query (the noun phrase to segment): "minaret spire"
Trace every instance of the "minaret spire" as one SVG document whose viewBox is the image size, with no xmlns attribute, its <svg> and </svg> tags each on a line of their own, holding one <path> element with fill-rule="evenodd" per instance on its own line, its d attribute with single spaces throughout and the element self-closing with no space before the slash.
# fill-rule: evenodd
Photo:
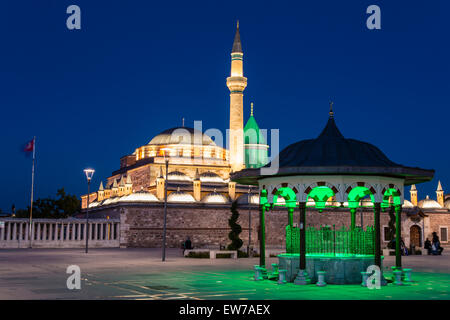
<svg viewBox="0 0 450 320">
<path fill-rule="evenodd" d="M 237 27 L 234 40 L 232 49 L 232 53 L 243 53 L 242 48 L 241 40 L 240 39 L 239 24 L 239 20 L 237 20 Z"/>
</svg>

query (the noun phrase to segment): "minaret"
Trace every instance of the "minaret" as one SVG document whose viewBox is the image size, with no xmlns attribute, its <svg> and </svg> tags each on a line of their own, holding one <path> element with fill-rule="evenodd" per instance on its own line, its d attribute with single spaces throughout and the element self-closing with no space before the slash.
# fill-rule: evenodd
<svg viewBox="0 0 450 320">
<path fill-rule="evenodd" d="M 444 206 L 444 192 L 440 181 L 439 180 L 438 185 L 436 192 L 437 197 L 437 201 L 443 208 Z"/>
<path fill-rule="evenodd" d="M 243 92 L 247 85 L 247 79 L 243 75 L 243 54 L 239 30 L 239 20 L 237 23 L 237 28 L 231 54 L 231 72 L 230 77 L 227 78 L 227 86 L 230 91 L 230 116 L 229 139 L 229 150 L 231 170 L 235 172 L 244 168 L 244 155 L 243 132 Z"/>
</svg>

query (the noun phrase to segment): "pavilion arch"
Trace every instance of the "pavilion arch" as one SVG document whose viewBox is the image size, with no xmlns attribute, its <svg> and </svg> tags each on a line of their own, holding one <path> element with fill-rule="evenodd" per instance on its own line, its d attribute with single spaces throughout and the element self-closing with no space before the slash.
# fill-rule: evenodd
<svg viewBox="0 0 450 320">
<path fill-rule="evenodd" d="M 369 195 L 371 199 L 372 203 L 375 203 L 375 196 L 376 192 L 374 188 L 372 186 L 368 185 L 361 184 L 357 183 L 359 184 L 353 184 L 346 190 L 348 206 L 351 209 L 355 209 L 359 207 L 360 205 L 360 200 L 364 198 Z"/>
<path fill-rule="evenodd" d="M 394 184 L 387 184 L 382 190 L 382 194 L 383 196 L 381 206 L 384 209 L 393 205 L 396 206 L 400 206 L 401 208 L 402 202 L 402 194 L 399 188 Z M 392 198 L 392 202 L 391 204 L 391 200 Z"/>
<path fill-rule="evenodd" d="M 293 185 L 289 183 L 282 183 L 275 186 L 273 185 L 269 185 L 267 188 L 267 192 L 268 192 L 267 196 L 269 203 L 271 203 L 275 204 L 277 202 L 275 201 L 274 200 L 275 196 L 279 190 L 283 188 L 287 188 L 291 189 L 294 193 L 295 195 L 298 194 L 298 189 Z M 296 198 L 297 200 L 297 195 Z"/>
<path fill-rule="evenodd" d="M 297 199 L 296 192 L 292 189 L 289 187 L 282 187 L 278 189 L 277 188 L 273 196 L 273 205 L 277 205 L 278 201 L 279 197 L 282 197 L 284 200 L 284 204 L 278 204 L 278 205 L 282 205 L 288 208 L 294 208 L 296 207 Z"/>
<path fill-rule="evenodd" d="M 313 199 L 315 203 L 315 207 L 321 212 L 325 208 L 327 201 L 331 198 L 335 196 L 340 192 L 333 184 L 323 181 L 321 182 L 316 182 L 311 184 L 305 189 L 304 193 L 306 196 L 306 201 L 307 203 L 309 198 Z"/>
</svg>

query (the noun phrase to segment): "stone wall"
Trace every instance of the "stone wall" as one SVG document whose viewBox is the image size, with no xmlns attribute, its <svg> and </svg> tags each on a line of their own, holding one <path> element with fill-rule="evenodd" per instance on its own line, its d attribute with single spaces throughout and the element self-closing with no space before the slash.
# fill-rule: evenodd
<svg viewBox="0 0 450 320">
<path fill-rule="evenodd" d="M 167 213 L 167 243 L 169 247 L 180 247 L 182 242 L 189 236 L 196 248 L 203 247 L 219 248 L 220 245 L 228 245 L 231 241 L 227 238 L 230 231 L 228 221 L 231 215 L 230 206 L 217 206 L 200 204 L 178 205 L 169 203 Z M 121 247 L 161 247 L 163 232 L 163 204 L 157 204 L 130 204 L 95 210 L 89 215 L 100 218 L 120 218 L 121 224 Z M 285 248 L 285 229 L 288 219 L 287 210 L 282 208 L 266 212 L 266 248 Z M 339 228 L 343 225 L 348 226 L 350 222 L 350 212 L 346 209 L 334 209 L 334 211 L 325 211 L 321 213 L 315 210 L 307 210 L 307 225 L 317 226 L 322 225 L 327 225 Z M 259 212 L 257 206 L 252 206 L 250 211 L 252 224 L 251 235 L 253 248 L 259 247 Z M 249 231 L 248 225 L 249 215 L 248 207 L 240 207 L 239 211 L 240 215 L 238 222 L 242 228 L 241 238 L 244 242 L 244 247 L 248 245 Z M 373 225 L 373 210 L 364 210 L 363 215 L 363 221 L 364 227 Z M 383 241 L 383 227 L 388 225 L 389 217 L 387 212 L 381 212 L 381 229 L 382 247 L 386 246 L 387 242 Z M 357 211 L 356 218 L 356 226 L 361 225 L 361 214 Z M 299 214 L 297 209 L 294 213 L 294 225 L 299 222 Z M 405 212 L 402 216 L 403 224 L 408 219 Z M 409 233 L 402 234 L 409 244 Z"/>
</svg>

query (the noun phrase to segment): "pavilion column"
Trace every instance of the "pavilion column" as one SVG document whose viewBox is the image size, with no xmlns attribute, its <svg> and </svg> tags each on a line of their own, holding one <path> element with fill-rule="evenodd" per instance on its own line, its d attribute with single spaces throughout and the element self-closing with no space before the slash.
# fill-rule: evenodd
<svg viewBox="0 0 450 320">
<path fill-rule="evenodd" d="M 293 218 L 294 208 L 289 207 L 288 210 L 288 223 L 291 228 L 293 227 Z"/>
<path fill-rule="evenodd" d="M 356 208 L 352 208 L 350 209 L 351 215 L 351 228 L 349 228 L 353 231 L 355 229 L 356 221 Z"/>
<path fill-rule="evenodd" d="M 377 265 L 380 269 L 381 271 L 381 241 L 380 222 L 380 218 L 381 204 L 379 203 L 374 203 L 374 217 L 375 237 L 375 265 Z"/>
<path fill-rule="evenodd" d="M 299 271 L 294 281 L 295 284 L 303 285 L 311 282 L 306 271 L 306 231 L 305 233 L 306 225 L 306 202 L 299 202 L 300 216 L 299 222 L 300 240 L 299 249 L 300 247 L 299 258 Z"/>
<path fill-rule="evenodd" d="M 402 207 L 401 205 L 397 205 L 395 206 L 396 220 L 396 239 L 395 243 L 396 247 L 395 249 L 396 257 L 396 266 L 397 270 L 402 268 L 401 249 L 401 217 Z"/>
<path fill-rule="evenodd" d="M 261 205 L 260 208 L 260 267 L 265 267 L 265 213 L 266 209 L 265 205 Z"/>
</svg>

